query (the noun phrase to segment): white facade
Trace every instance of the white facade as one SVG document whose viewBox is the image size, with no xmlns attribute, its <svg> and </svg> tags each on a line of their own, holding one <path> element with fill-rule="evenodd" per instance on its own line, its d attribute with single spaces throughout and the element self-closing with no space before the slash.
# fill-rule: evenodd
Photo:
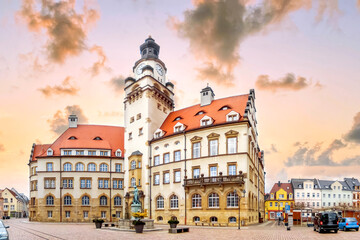
<svg viewBox="0 0 360 240">
<path fill-rule="evenodd" d="M 322 186 L 322 207 L 325 208 L 344 206 L 344 205 L 348 206 L 352 206 L 353 199 L 352 198 L 353 195 L 351 190 L 350 190 L 348 186 L 344 186 L 341 182 L 337 181 L 323 181 L 319 180 Z"/>
<path fill-rule="evenodd" d="M 297 183 L 296 185 L 293 184 L 295 200 L 295 204 L 303 204 L 304 207 L 309 208 L 320 208 L 321 206 L 321 190 L 317 184 L 317 182 L 309 179 L 310 180 L 305 180 L 301 183 Z"/>
</svg>

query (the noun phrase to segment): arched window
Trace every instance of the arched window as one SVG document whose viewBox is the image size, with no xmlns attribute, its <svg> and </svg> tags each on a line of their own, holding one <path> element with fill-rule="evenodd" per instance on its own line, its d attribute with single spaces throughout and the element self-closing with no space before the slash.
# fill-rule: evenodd
<svg viewBox="0 0 360 240">
<path fill-rule="evenodd" d="M 131 178 L 131 187 L 135 187 L 136 185 L 136 180 L 133 176 L 133 178 Z"/>
<path fill-rule="evenodd" d="M 156 200 L 157 204 L 157 209 L 163 209 L 164 207 L 164 198 L 161 196 L 159 196 L 159 198 L 158 196 Z"/>
<path fill-rule="evenodd" d="M 120 206 L 121 204 L 121 197 L 117 196 L 114 198 L 114 205 L 116 206 Z"/>
<path fill-rule="evenodd" d="M 157 219 L 157 221 L 162 221 L 163 219 L 163 217 L 162 216 L 158 216 Z"/>
<path fill-rule="evenodd" d="M 96 171 L 96 165 L 93 163 L 89 163 L 91 164 L 88 164 L 87 170 L 90 171 Z"/>
<path fill-rule="evenodd" d="M 233 192 L 229 192 L 231 193 L 228 193 L 227 198 L 227 207 L 238 207 L 238 205 L 239 199 L 237 194 Z"/>
<path fill-rule="evenodd" d="M 65 163 L 64 166 L 64 171 L 72 171 L 72 165 L 69 163 Z"/>
<path fill-rule="evenodd" d="M 193 218 L 193 222 L 196 222 L 194 223 L 199 222 L 200 222 L 200 217 L 196 216 Z"/>
<path fill-rule="evenodd" d="M 108 170 L 108 165 L 103 163 L 104 164 L 100 164 L 100 171 L 103 172 L 107 172 Z"/>
<path fill-rule="evenodd" d="M 82 205 L 86 206 L 89 205 L 90 205 L 90 198 L 87 196 L 83 196 L 82 199 Z"/>
<path fill-rule="evenodd" d="M 229 217 L 229 223 L 236 223 L 237 222 L 236 217 Z"/>
<path fill-rule="evenodd" d="M 100 205 L 102 206 L 106 206 L 107 204 L 107 197 L 105 196 L 101 196 L 100 199 Z"/>
<path fill-rule="evenodd" d="M 76 171 L 84 171 L 84 164 L 82 163 L 77 163 L 76 166 Z"/>
<path fill-rule="evenodd" d="M 54 205 L 54 200 L 53 196 L 47 196 L 46 201 L 46 205 L 50 206 Z"/>
<path fill-rule="evenodd" d="M 136 169 L 136 161 L 134 160 L 132 161 L 131 162 L 131 169 Z"/>
<path fill-rule="evenodd" d="M 218 218 L 214 216 L 210 218 L 210 222 L 213 223 L 217 223 L 218 222 Z"/>
<path fill-rule="evenodd" d="M 198 194 L 194 194 L 192 197 L 192 208 L 201 208 L 201 196 Z"/>
<path fill-rule="evenodd" d="M 211 193 L 208 198 L 208 204 L 209 208 L 214 208 L 219 207 L 219 195 L 215 193 Z"/>
<path fill-rule="evenodd" d="M 170 198 L 170 208 L 175 209 L 179 208 L 178 207 L 178 196 L 174 195 L 173 194 Z"/>
<path fill-rule="evenodd" d="M 72 200 L 71 196 L 65 196 L 64 199 L 64 205 L 67 205 L 65 206 L 70 205 L 72 204 Z"/>
</svg>

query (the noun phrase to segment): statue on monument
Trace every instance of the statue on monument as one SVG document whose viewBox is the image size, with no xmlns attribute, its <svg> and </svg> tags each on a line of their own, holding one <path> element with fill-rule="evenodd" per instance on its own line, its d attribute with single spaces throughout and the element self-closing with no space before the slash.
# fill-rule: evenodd
<svg viewBox="0 0 360 240">
<path fill-rule="evenodd" d="M 133 204 L 141 204 L 139 199 L 139 195 L 137 187 L 135 185 L 134 193 Z"/>
</svg>

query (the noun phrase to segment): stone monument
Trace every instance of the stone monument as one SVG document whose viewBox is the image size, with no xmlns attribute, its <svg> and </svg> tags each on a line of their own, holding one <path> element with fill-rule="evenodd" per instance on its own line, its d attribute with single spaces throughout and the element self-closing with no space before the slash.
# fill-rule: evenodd
<svg viewBox="0 0 360 240">
<path fill-rule="evenodd" d="M 135 186 L 134 192 L 133 203 L 131 205 L 131 213 L 141 212 L 141 203 L 139 199 L 139 193 L 137 187 Z M 134 220 L 135 219 L 132 215 L 131 218 L 131 220 Z"/>
</svg>

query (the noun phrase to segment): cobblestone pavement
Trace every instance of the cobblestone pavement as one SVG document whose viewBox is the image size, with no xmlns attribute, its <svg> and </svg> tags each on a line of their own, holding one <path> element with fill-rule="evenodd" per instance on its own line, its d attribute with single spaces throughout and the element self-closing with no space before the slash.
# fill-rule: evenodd
<svg viewBox="0 0 360 240">
<path fill-rule="evenodd" d="M 4 220 L 4 224 L 10 226 L 8 230 L 10 235 L 10 240 L 28 240 L 49 239 L 53 240 L 70 239 L 110 239 L 124 239 L 129 240 L 133 239 L 160 240 L 164 239 L 169 240 L 191 239 L 202 240 L 234 239 L 279 240 L 286 240 L 284 239 L 299 240 L 338 239 L 350 240 L 360 239 L 360 232 L 352 231 L 333 233 L 321 233 L 314 232 L 312 228 L 304 227 L 293 227 L 291 231 L 287 231 L 284 226 L 278 226 L 273 222 L 269 222 L 253 226 L 243 227 L 240 231 L 236 228 L 214 227 L 190 227 L 190 233 L 174 234 L 167 233 L 168 225 L 158 225 L 157 227 L 165 229 L 162 231 L 148 232 L 141 234 L 137 234 L 133 232 L 126 232 L 107 229 L 95 229 L 94 224 L 43 223 L 29 222 L 24 219 L 11 219 L 9 220 Z"/>
</svg>

